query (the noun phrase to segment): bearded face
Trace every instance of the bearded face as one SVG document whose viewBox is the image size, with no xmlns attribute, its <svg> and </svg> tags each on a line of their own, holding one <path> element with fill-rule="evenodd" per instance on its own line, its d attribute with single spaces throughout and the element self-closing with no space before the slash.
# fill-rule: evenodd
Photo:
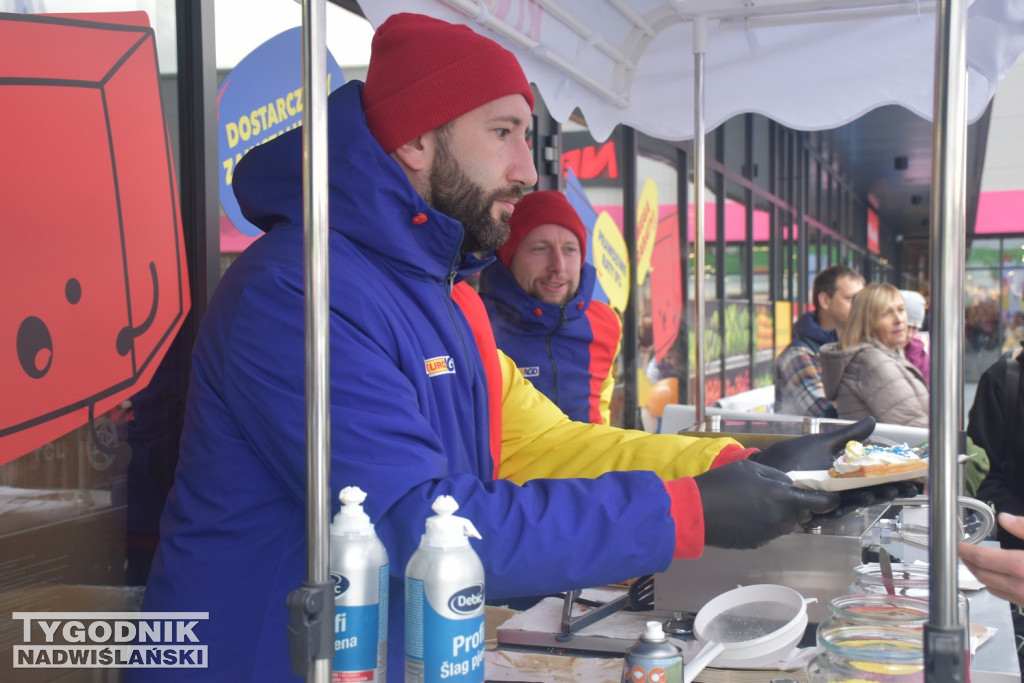
<svg viewBox="0 0 1024 683">
<path fill-rule="evenodd" d="M 429 193 L 428 202 L 437 210 L 459 221 L 465 230 L 462 252 L 486 252 L 496 249 L 506 242 L 510 233 L 509 214 L 503 212 L 497 219 L 493 213 L 496 202 L 503 201 L 517 202 L 523 195 L 522 187 L 515 185 L 488 192 L 470 177 L 452 151 L 450 126 L 444 126 L 436 130 L 438 145 L 433 164 L 429 174 Z"/>
</svg>

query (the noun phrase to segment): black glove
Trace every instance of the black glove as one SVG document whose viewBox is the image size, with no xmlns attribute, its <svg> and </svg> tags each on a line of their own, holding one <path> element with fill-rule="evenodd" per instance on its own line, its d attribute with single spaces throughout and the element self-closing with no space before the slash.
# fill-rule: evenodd
<svg viewBox="0 0 1024 683">
<path fill-rule="evenodd" d="M 778 441 L 765 449 L 749 456 L 749 460 L 767 465 L 783 472 L 807 470 L 825 470 L 831 468 L 836 457 L 849 440 L 865 441 L 871 434 L 875 426 L 874 418 L 868 417 L 837 430 L 816 434 L 806 435 Z"/>
<path fill-rule="evenodd" d="M 840 500 L 838 493 L 804 490 L 793 487 L 791 479 L 778 470 L 743 459 L 696 476 L 695 481 L 700 492 L 704 515 L 705 545 L 725 548 L 746 549 L 759 547 L 776 537 L 791 532 L 796 525 L 808 522 L 814 513 L 823 514 L 836 508 Z"/>
<path fill-rule="evenodd" d="M 899 481 L 839 492 L 840 500 L 838 507 L 824 514 L 816 514 L 804 525 L 807 529 L 819 526 L 825 521 L 837 519 L 857 509 L 887 502 L 899 498 L 909 498 L 920 494 L 920 485 L 912 481 Z"/>
</svg>

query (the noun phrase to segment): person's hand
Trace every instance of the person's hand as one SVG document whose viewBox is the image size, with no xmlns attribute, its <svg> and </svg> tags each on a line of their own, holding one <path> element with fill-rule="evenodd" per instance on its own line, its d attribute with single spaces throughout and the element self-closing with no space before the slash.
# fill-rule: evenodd
<svg viewBox="0 0 1024 683">
<path fill-rule="evenodd" d="M 780 440 L 759 452 L 752 454 L 748 459 L 774 468 L 783 472 L 807 470 L 826 470 L 832 466 L 836 456 L 849 440 L 865 441 L 871 434 L 875 426 L 874 418 L 868 417 L 859 421 L 832 431 Z"/>
<path fill-rule="evenodd" d="M 857 509 L 887 502 L 899 498 L 910 498 L 919 494 L 919 486 L 912 481 L 899 481 L 843 491 L 839 492 L 840 500 L 838 507 L 823 514 L 816 514 L 804 525 L 807 529 L 819 526 L 825 521 L 837 519 Z"/>
<path fill-rule="evenodd" d="M 759 547 L 776 537 L 790 532 L 799 524 L 809 521 L 814 513 L 822 514 L 834 509 L 841 499 L 837 493 L 804 490 L 793 487 L 791 478 L 776 469 L 747 460 L 741 460 L 713 469 L 694 478 L 701 495 L 705 529 L 705 545 L 724 548 L 747 549 Z"/>
<path fill-rule="evenodd" d="M 1024 550 L 1013 550 L 960 543 L 958 546 L 960 558 L 977 579 L 982 582 L 991 593 L 1001 598 L 1018 605 L 1024 605 Z M 1024 539 L 1024 516 L 1016 516 L 1001 512 L 998 516 L 999 525 L 1018 538 Z"/>
</svg>

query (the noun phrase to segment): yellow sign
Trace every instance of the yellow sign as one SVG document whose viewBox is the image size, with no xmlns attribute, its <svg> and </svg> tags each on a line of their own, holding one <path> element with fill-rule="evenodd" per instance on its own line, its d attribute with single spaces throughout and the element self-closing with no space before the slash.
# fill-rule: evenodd
<svg viewBox="0 0 1024 683">
<path fill-rule="evenodd" d="M 628 254 L 625 242 L 619 228 L 607 212 L 602 212 L 598 217 L 594 227 L 592 241 L 594 255 L 593 260 L 598 279 L 609 299 L 609 305 L 615 310 L 622 313 L 627 305 L 630 283 Z"/>
<path fill-rule="evenodd" d="M 777 301 L 775 304 L 775 342 L 776 356 L 780 353 L 788 346 L 792 339 L 792 303 L 785 301 Z"/>
<path fill-rule="evenodd" d="M 653 249 L 658 226 L 658 193 L 656 184 L 652 179 L 648 179 L 645 183 L 638 202 L 636 227 L 637 243 L 637 263 L 636 280 L 638 285 L 642 285 L 652 269 L 651 264 Z"/>
</svg>

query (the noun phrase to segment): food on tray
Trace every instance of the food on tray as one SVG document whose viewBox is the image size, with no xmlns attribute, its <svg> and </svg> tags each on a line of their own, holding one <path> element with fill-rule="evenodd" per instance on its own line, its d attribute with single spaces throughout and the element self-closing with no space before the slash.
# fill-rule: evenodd
<svg viewBox="0 0 1024 683">
<path fill-rule="evenodd" d="M 845 450 L 835 461 L 833 466 L 829 471 L 829 476 L 836 478 L 882 476 L 913 471 L 919 469 L 923 472 L 927 467 L 927 461 L 921 458 L 919 451 L 905 444 L 890 446 L 869 445 L 852 440 L 847 442 Z"/>
</svg>

